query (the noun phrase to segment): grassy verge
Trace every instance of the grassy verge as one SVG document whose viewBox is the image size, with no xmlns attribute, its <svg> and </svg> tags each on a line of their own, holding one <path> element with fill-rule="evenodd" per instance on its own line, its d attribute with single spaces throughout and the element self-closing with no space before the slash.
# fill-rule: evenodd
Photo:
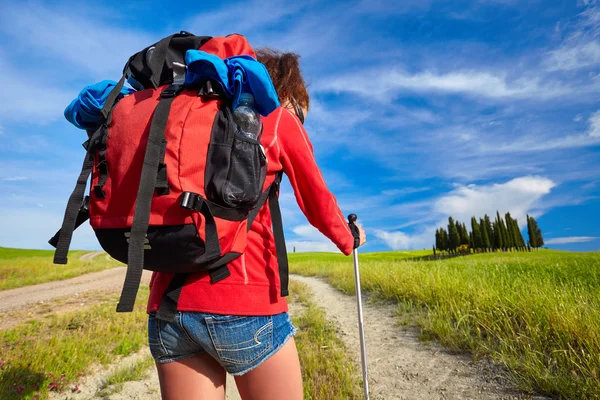
<svg viewBox="0 0 600 400">
<path fill-rule="evenodd" d="M 383 257 L 376 255 L 361 255 L 361 277 L 363 289 L 383 298 L 398 302 L 404 310 L 415 310 L 418 317 L 414 319 L 421 328 L 424 335 L 437 339 L 450 349 L 470 350 L 477 356 L 489 356 L 508 367 L 516 384 L 523 390 L 565 398 L 600 398 L 600 253 L 571 253 L 552 251 L 541 251 L 532 253 L 503 253 L 473 255 L 469 257 L 437 261 L 423 261 L 403 260 L 390 253 Z M 332 285 L 348 293 L 353 293 L 353 277 L 352 260 L 343 256 L 312 254 L 291 254 L 291 272 L 326 277 Z"/>
<path fill-rule="evenodd" d="M 147 316 L 145 312 L 148 291 L 147 287 L 141 287 L 136 304 L 135 311 L 131 314 L 115 313 L 116 298 L 85 310 L 52 318 L 47 321 L 30 321 L 16 328 L 0 332 L 0 398 L 4 400 L 19 399 L 46 399 L 50 391 L 74 390 L 73 382 L 79 377 L 87 373 L 94 364 L 105 365 L 115 361 L 116 357 L 128 355 L 140 349 L 147 342 L 146 333 Z"/>
<path fill-rule="evenodd" d="M 299 328 L 296 340 L 302 368 L 304 387 L 304 398 L 314 400 L 349 399 L 360 399 L 362 395 L 359 375 L 353 363 L 347 357 L 347 350 L 336 334 L 335 326 L 327 320 L 324 311 L 314 304 L 311 300 L 312 295 L 308 287 L 293 280 L 290 283 L 291 298 L 302 303 L 302 311 L 293 318 L 294 324 Z"/>
<path fill-rule="evenodd" d="M 7 248 L 0 248 L 0 290 L 15 288 L 30 285 L 52 281 L 66 279 L 88 273 L 115 267 L 122 264 L 113 259 L 107 259 L 104 255 L 100 255 L 89 261 L 81 261 L 79 258 L 90 251 L 73 251 L 69 252 L 69 261 L 67 265 L 57 265 L 53 264 L 52 251 L 11 249 Z"/>
<path fill-rule="evenodd" d="M 124 367 L 118 368 L 111 374 L 107 378 L 100 389 L 99 393 L 97 395 L 101 397 L 105 397 L 121 391 L 125 382 L 136 381 L 144 379 L 147 375 L 150 368 L 155 364 L 152 357 L 149 353 L 141 360 L 133 364 Z"/>
</svg>

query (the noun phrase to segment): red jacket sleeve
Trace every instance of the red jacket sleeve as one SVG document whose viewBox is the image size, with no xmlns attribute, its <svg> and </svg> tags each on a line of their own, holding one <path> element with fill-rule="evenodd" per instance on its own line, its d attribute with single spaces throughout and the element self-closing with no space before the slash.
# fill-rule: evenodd
<svg viewBox="0 0 600 400">
<path fill-rule="evenodd" d="M 354 244 L 354 240 L 347 223 L 337 204 L 335 197 L 328 189 L 314 157 L 313 150 L 307 134 L 299 120 L 284 108 L 277 129 L 277 140 L 280 147 L 280 159 L 284 172 L 288 177 L 294 192 L 298 205 L 311 224 L 327 237 L 346 255 L 351 254 Z"/>
</svg>

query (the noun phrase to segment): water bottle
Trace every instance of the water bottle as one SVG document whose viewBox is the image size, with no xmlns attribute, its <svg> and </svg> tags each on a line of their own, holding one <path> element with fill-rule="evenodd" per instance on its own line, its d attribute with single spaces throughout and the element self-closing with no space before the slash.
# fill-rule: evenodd
<svg viewBox="0 0 600 400">
<path fill-rule="evenodd" d="M 239 105 L 233 112 L 233 118 L 239 128 L 239 133 L 245 137 L 256 140 L 262 129 L 262 122 L 259 113 L 255 110 L 254 96 L 249 93 L 241 93 L 239 100 Z"/>
</svg>

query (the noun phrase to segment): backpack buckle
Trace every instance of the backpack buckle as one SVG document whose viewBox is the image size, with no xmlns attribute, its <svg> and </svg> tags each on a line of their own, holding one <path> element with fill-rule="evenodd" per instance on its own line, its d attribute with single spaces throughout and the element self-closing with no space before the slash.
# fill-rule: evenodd
<svg viewBox="0 0 600 400">
<path fill-rule="evenodd" d="M 191 192 L 183 192 L 182 194 L 180 203 L 181 207 L 191 210 L 199 211 L 201 209 L 204 199 L 198 194 Z"/>
<path fill-rule="evenodd" d="M 160 97 L 163 98 L 171 98 L 176 96 L 183 90 L 184 86 L 185 85 L 179 84 L 172 84 L 161 92 Z"/>
</svg>

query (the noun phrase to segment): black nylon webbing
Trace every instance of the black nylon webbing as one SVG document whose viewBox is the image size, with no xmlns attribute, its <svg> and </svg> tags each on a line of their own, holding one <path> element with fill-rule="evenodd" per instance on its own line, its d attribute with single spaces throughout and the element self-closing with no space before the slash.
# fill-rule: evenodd
<svg viewBox="0 0 600 400">
<path fill-rule="evenodd" d="M 106 159 L 106 147 L 104 143 L 100 147 L 98 153 L 98 162 L 97 166 L 99 177 L 97 184 L 93 188 L 96 196 L 99 198 L 105 198 L 106 195 L 103 188 L 106 183 L 108 175 L 108 167 Z M 104 137 L 103 142 L 106 141 Z"/>
<path fill-rule="evenodd" d="M 117 84 L 112 90 L 109 94 L 102 110 L 102 114 L 105 119 L 108 119 L 109 115 L 113 108 L 116 100 L 120 93 L 120 92 L 124 85 L 126 77 L 125 73 Z"/>
<path fill-rule="evenodd" d="M 269 196 L 269 206 L 272 219 L 274 237 L 279 268 L 281 296 L 284 297 L 288 295 L 289 269 L 282 219 L 281 212 L 278 199 L 279 179 L 272 185 Z"/>
<path fill-rule="evenodd" d="M 81 225 L 89 219 L 89 196 L 85 196 L 83 203 L 79 209 L 78 213 L 76 217 L 76 222 L 74 227 L 74 231 Z M 47 242 L 56 249 L 58 242 L 60 235 L 61 230 L 58 230 L 54 236 Z"/>
<path fill-rule="evenodd" d="M 68 201 L 64 216 L 63 223 L 61 227 L 53 262 L 56 264 L 66 264 L 68 260 L 68 251 L 71 243 L 73 232 L 75 228 L 77 217 L 83 201 L 88 179 L 91 173 L 94 161 L 94 152 L 99 140 L 104 133 L 104 128 L 101 126 L 92 136 L 89 140 L 82 168 L 75 187 Z"/>
<path fill-rule="evenodd" d="M 210 260 L 219 257 L 221 252 L 218 236 L 217 228 L 215 219 L 207 201 L 203 201 L 201 207 L 200 205 L 199 211 L 204 215 L 205 219 L 205 259 Z"/>
<path fill-rule="evenodd" d="M 167 173 L 167 166 L 164 161 L 166 152 L 167 142 L 165 138 L 162 142 L 160 152 L 159 161 L 157 173 L 157 179 L 155 187 L 156 187 L 158 196 L 166 195 L 170 193 L 170 189 L 168 184 Z"/>
<path fill-rule="evenodd" d="M 152 200 L 157 178 L 157 171 L 161 146 L 171 106 L 175 96 L 161 97 L 152 119 L 137 196 L 128 250 L 128 266 L 125 280 L 117 310 L 117 312 L 129 312 L 133 310 L 144 266 L 144 243 L 149 223 Z"/>
<path fill-rule="evenodd" d="M 157 318 L 167 322 L 172 322 L 176 313 L 178 301 L 183 287 L 189 274 L 175 274 L 172 279 L 165 292 L 162 299 L 156 316 Z"/>
</svg>

